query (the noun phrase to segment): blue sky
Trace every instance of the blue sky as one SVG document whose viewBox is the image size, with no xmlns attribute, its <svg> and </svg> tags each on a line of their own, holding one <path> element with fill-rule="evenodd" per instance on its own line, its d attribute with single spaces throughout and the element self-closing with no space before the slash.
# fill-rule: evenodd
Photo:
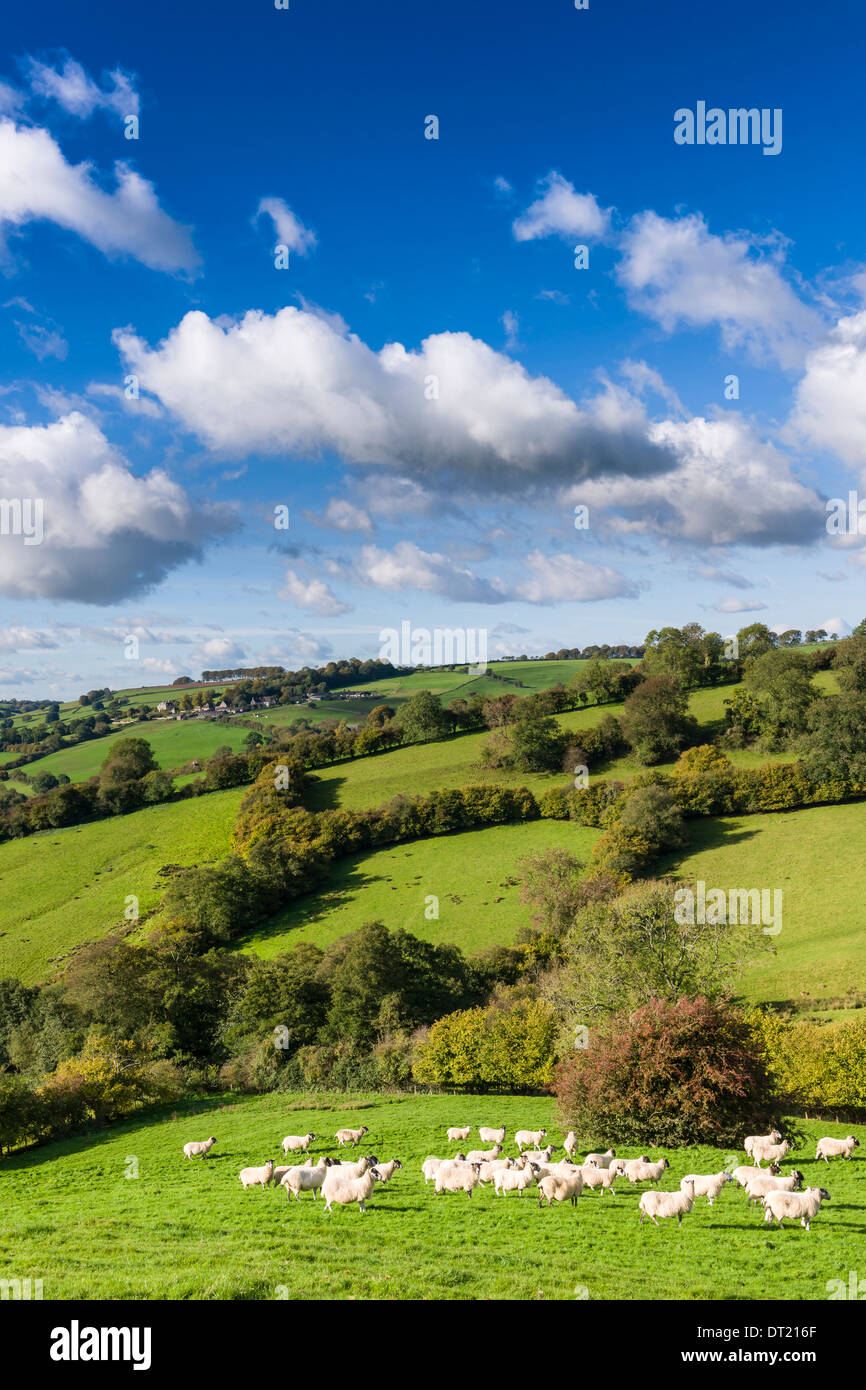
<svg viewBox="0 0 866 1390">
<path fill-rule="evenodd" d="M 42 543 L 0 533 L 0 695 L 73 695 L 94 685 L 149 684 L 206 668 L 274 661 L 289 666 L 379 652 L 381 630 L 400 626 L 487 629 L 490 654 L 642 639 L 652 627 L 695 620 L 726 634 L 748 622 L 845 630 L 865 614 L 863 537 L 827 535 L 826 500 L 862 488 L 866 416 L 866 259 L 859 140 L 864 19 L 853 6 L 838 6 L 831 22 L 811 5 L 730 6 L 717 13 L 630 3 L 440 3 L 433 9 L 292 0 L 287 11 L 255 5 L 151 4 L 145 13 L 46 4 L 8 17 L 0 76 L 0 498 L 43 500 Z M 781 110 L 782 151 L 766 156 L 760 144 L 677 145 L 674 112 L 706 107 Z M 290 508 L 289 531 L 274 530 L 274 507 Z M 574 506 L 589 507 L 589 529 L 574 529 Z M 589 267 L 575 269 L 574 246 L 588 246 Z M 139 637 L 137 661 L 123 658 L 127 636 Z M 438 139 L 424 138 L 428 116 L 438 117 Z M 287 268 L 275 266 L 275 246 L 288 247 Z"/>
</svg>

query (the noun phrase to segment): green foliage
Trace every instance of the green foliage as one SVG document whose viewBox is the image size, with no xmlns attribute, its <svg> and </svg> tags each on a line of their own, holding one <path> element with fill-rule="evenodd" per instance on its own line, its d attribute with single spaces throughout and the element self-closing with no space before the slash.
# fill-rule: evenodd
<svg viewBox="0 0 866 1390">
<path fill-rule="evenodd" d="M 556 1021 L 552 1011 L 542 1000 L 519 1000 L 457 1012 L 441 1018 L 431 1027 L 427 1040 L 420 1047 L 414 1067 L 415 1079 L 424 1084 L 464 1090 L 515 1092 L 544 1089 L 552 1079 Z"/>
<path fill-rule="evenodd" d="M 623 733 L 639 761 L 645 764 L 653 764 L 673 756 L 678 753 L 696 732 L 695 722 L 687 713 L 688 701 L 687 694 L 676 678 L 670 675 L 658 675 L 645 680 L 626 700 L 621 722 Z"/>
</svg>

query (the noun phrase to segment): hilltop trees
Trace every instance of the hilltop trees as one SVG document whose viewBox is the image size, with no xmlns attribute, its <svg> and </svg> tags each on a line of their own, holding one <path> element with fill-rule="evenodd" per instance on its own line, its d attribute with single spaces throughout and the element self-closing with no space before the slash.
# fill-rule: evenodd
<svg viewBox="0 0 866 1390">
<path fill-rule="evenodd" d="M 676 755 L 697 732 L 696 722 L 688 715 L 688 695 L 674 675 L 666 674 L 651 677 L 638 686 L 628 698 L 620 721 L 623 733 L 640 761 L 645 764 L 652 764 Z"/>
<path fill-rule="evenodd" d="M 415 693 L 400 707 L 393 721 L 399 727 L 405 740 L 409 742 L 424 742 L 442 737 L 449 731 L 451 726 L 449 717 L 437 697 L 427 690 Z"/>
<path fill-rule="evenodd" d="M 105 787 L 128 781 L 139 780 L 158 767 L 150 744 L 144 738 L 130 737 L 121 739 L 113 745 L 103 761 L 100 776 L 100 785 Z"/>
</svg>

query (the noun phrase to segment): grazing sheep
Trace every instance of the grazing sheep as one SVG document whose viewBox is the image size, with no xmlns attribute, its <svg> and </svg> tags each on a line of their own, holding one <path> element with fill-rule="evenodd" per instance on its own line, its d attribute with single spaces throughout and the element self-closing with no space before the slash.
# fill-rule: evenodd
<svg viewBox="0 0 866 1390">
<path fill-rule="evenodd" d="M 286 1155 L 290 1152 L 297 1152 L 301 1151 L 305 1152 L 309 1149 L 310 1143 L 317 1137 L 312 1132 L 302 1136 L 289 1135 L 284 1138 L 281 1143 L 281 1147 Z"/>
<path fill-rule="evenodd" d="M 667 1218 L 676 1216 L 680 1228 L 683 1216 L 692 1211 L 695 1199 L 694 1184 L 689 1180 L 685 1180 L 682 1190 L 675 1192 L 664 1192 L 656 1190 L 647 1191 L 642 1194 L 639 1205 L 641 1213 L 641 1225 L 647 1215 L 658 1227 L 658 1217 Z"/>
<path fill-rule="evenodd" d="M 488 1184 L 494 1182 L 496 1173 L 501 1170 L 514 1168 L 516 1165 L 516 1161 L 508 1158 L 480 1163 L 479 1179 L 482 1184 Z"/>
<path fill-rule="evenodd" d="M 465 1191 L 470 1199 L 474 1189 L 480 1181 L 480 1163 L 461 1163 L 447 1162 L 440 1166 L 435 1176 L 435 1192 L 438 1194 L 444 1191 L 451 1192 Z"/>
<path fill-rule="evenodd" d="M 594 1159 L 592 1162 L 587 1161 L 580 1167 L 584 1186 L 593 1189 L 599 1188 L 602 1198 L 606 1191 L 610 1191 L 613 1196 L 613 1187 L 618 1174 L 608 1168 L 601 1168 Z"/>
<path fill-rule="evenodd" d="M 734 1181 L 731 1175 L 726 1169 L 717 1173 L 708 1175 L 688 1175 L 681 1180 L 680 1186 L 681 1190 L 685 1190 L 685 1185 L 690 1182 L 693 1186 L 695 1198 L 702 1195 L 707 1197 L 708 1205 L 712 1205 L 726 1183 Z"/>
<path fill-rule="evenodd" d="M 497 1159 L 502 1151 L 502 1144 L 497 1142 L 492 1149 L 486 1151 L 478 1150 L 472 1150 L 467 1154 L 466 1161 L 469 1163 L 480 1163 L 491 1162 Z"/>
<path fill-rule="evenodd" d="M 510 1191 L 517 1191 L 519 1196 L 522 1196 L 522 1192 L 531 1185 L 537 1175 L 537 1165 L 529 1161 L 523 1168 L 502 1169 L 497 1171 L 494 1176 L 494 1187 L 496 1195 L 506 1195 Z"/>
<path fill-rule="evenodd" d="M 346 1177 L 342 1165 L 332 1165 L 327 1170 L 321 1189 L 325 1204 L 326 1212 L 331 1213 L 333 1203 L 340 1205 L 349 1205 L 357 1201 L 361 1214 L 365 1212 L 365 1203 L 373 1191 L 375 1184 L 379 1179 L 379 1170 L 375 1165 L 370 1167 L 359 1177 Z"/>
<path fill-rule="evenodd" d="M 762 1161 L 781 1162 L 785 1157 L 792 1147 L 790 1141 L 786 1139 L 779 1143 L 771 1144 L 755 1143 L 752 1148 L 751 1155 L 760 1168 Z"/>
<path fill-rule="evenodd" d="M 206 1158 L 211 1147 L 217 1142 L 216 1137 L 211 1136 L 206 1141 L 193 1141 L 185 1144 L 183 1150 L 185 1157 L 191 1159 L 194 1157 Z"/>
<path fill-rule="evenodd" d="M 589 1153 L 583 1163 L 585 1164 L 594 1161 L 599 1168 L 608 1168 L 616 1155 L 614 1148 L 609 1148 L 604 1154 L 596 1153 Z"/>
<path fill-rule="evenodd" d="M 748 1198 L 748 1205 L 759 1204 L 766 1195 L 773 1191 L 799 1191 L 802 1185 L 803 1175 L 797 1170 L 792 1170 L 788 1177 L 782 1177 L 767 1173 L 754 1177 L 746 1186 L 746 1191 Z"/>
<path fill-rule="evenodd" d="M 354 1162 L 348 1161 L 332 1160 L 332 1166 L 338 1168 L 345 1177 L 360 1177 L 370 1168 L 378 1165 L 378 1158 L 374 1155 L 367 1155 Z"/>
<path fill-rule="evenodd" d="M 539 1148 L 543 1139 L 547 1137 L 547 1130 L 543 1128 L 536 1131 L 522 1130 L 518 1130 L 514 1136 L 514 1140 L 518 1148 L 521 1152 L 526 1148 Z"/>
<path fill-rule="evenodd" d="M 827 1163 L 830 1157 L 843 1157 L 846 1161 L 852 1157 L 853 1149 L 860 1146 L 859 1141 L 852 1134 L 843 1139 L 828 1137 L 821 1138 L 817 1144 L 815 1160 L 821 1158 Z"/>
<path fill-rule="evenodd" d="M 569 1200 L 572 1206 L 576 1205 L 578 1196 L 582 1193 L 584 1182 L 583 1173 L 579 1167 L 572 1166 L 569 1174 L 557 1174 L 550 1172 L 538 1178 L 539 1195 L 538 1204 L 540 1208 L 545 1198 L 550 1209 L 553 1200 L 560 1202 Z"/>
<path fill-rule="evenodd" d="M 748 1155 L 752 1155 L 753 1148 L 755 1144 L 764 1145 L 777 1143 L 781 1141 L 782 1136 L 780 1132 L 774 1129 L 768 1135 L 747 1136 L 743 1143 L 744 1150 Z"/>
<path fill-rule="evenodd" d="M 542 1165 L 549 1164 L 551 1157 L 557 1146 L 552 1143 L 548 1143 L 547 1147 L 543 1150 L 524 1150 L 521 1155 L 527 1161 Z"/>
<path fill-rule="evenodd" d="M 298 1201 L 302 1191 L 312 1191 L 314 1201 L 317 1190 L 323 1185 L 325 1176 L 334 1162 L 328 1157 L 323 1155 L 315 1165 L 303 1164 L 291 1165 L 278 1180 L 276 1175 L 280 1170 L 276 1169 L 275 1180 L 286 1190 L 287 1200 L 291 1200 L 293 1194 Z"/>
<path fill-rule="evenodd" d="M 745 1188 L 753 1178 L 770 1175 L 778 1175 L 781 1171 L 778 1163 L 772 1162 L 767 1170 L 760 1167 L 747 1165 L 741 1165 L 733 1170 L 733 1177 L 738 1185 Z"/>
<path fill-rule="evenodd" d="M 649 1157 L 641 1154 L 637 1160 L 630 1160 L 623 1158 L 616 1158 L 611 1161 L 609 1165 L 609 1170 L 619 1176 L 626 1176 L 627 1166 L 629 1162 L 637 1162 L 646 1163 L 650 1162 Z"/>
<path fill-rule="evenodd" d="M 566 1136 L 563 1142 L 563 1151 L 571 1158 L 572 1158 L 578 1146 L 576 1136 L 574 1132 L 570 1131 Z"/>
<path fill-rule="evenodd" d="M 665 1169 L 670 1167 L 669 1161 L 665 1158 L 652 1162 L 640 1159 L 628 1161 L 626 1165 L 626 1174 L 631 1185 L 641 1182 L 650 1181 L 659 1181 Z"/>
<path fill-rule="evenodd" d="M 393 1176 L 395 1171 L 404 1167 L 399 1159 L 395 1158 L 386 1163 L 378 1163 L 375 1165 L 379 1174 L 379 1180 L 383 1182 L 389 1182 Z"/>
<path fill-rule="evenodd" d="M 240 1171 L 239 1178 L 245 1191 L 249 1186 L 260 1185 L 264 1190 L 272 1180 L 274 1172 L 274 1163 L 270 1158 L 262 1167 L 248 1167 Z"/>
<path fill-rule="evenodd" d="M 368 1127 L 362 1125 L 359 1129 L 343 1128 L 337 1131 L 335 1137 L 340 1147 L 350 1144 L 354 1148 L 366 1134 L 369 1133 Z"/>
<path fill-rule="evenodd" d="M 570 1160 L 565 1160 L 555 1163 L 538 1163 L 534 1160 L 530 1160 L 525 1152 L 518 1159 L 514 1160 L 514 1166 L 522 1169 L 526 1162 L 532 1161 L 538 1170 L 537 1178 L 550 1174 L 557 1176 L 566 1176 L 575 1172 L 578 1166 Z"/>
<path fill-rule="evenodd" d="M 440 1158 L 433 1156 L 429 1156 L 422 1165 L 422 1171 L 424 1175 L 425 1185 L 433 1178 L 441 1165 L 448 1162 L 466 1162 L 466 1157 L 463 1153 L 459 1153 L 452 1159 Z"/>
<path fill-rule="evenodd" d="M 479 1137 L 483 1142 L 504 1144 L 506 1132 L 506 1127 L 502 1126 L 497 1128 L 487 1127 L 479 1127 Z"/>
<path fill-rule="evenodd" d="M 446 1137 L 449 1142 L 456 1142 L 465 1141 L 469 1136 L 471 1132 L 471 1126 L 463 1127 L 452 1127 L 448 1129 Z"/>
<path fill-rule="evenodd" d="M 801 1224 L 808 1232 L 811 1221 L 824 1201 L 830 1200 L 830 1194 L 823 1188 L 811 1187 L 802 1192 L 794 1192 L 775 1190 L 767 1194 L 763 1199 L 765 1210 L 765 1222 L 776 1220 L 781 1229 L 784 1218 L 793 1219 L 800 1218 Z"/>
</svg>

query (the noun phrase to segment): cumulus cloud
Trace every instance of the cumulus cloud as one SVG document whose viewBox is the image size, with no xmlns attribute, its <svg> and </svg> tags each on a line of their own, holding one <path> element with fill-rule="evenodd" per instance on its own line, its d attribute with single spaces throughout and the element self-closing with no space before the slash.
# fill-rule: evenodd
<svg viewBox="0 0 866 1390">
<path fill-rule="evenodd" d="M 112 85 L 103 90 L 90 77 L 80 63 L 68 57 L 61 70 L 31 58 L 27 65 L 28 80 L 33 94 L 54 101 L 70 114 L 81 119 L 87 119 L 97 110 L 110 110 L 122 118 L 139 114 L 140 101 L 130 76 L 119 69 L 111 72 L 108 77 Z"/>
<path fill-rule="evenodd" d="M 208 639 L 200 644 L 189 654 L 189 664 L 200 664 L 203 669 L 225 669 L 242 664 L 247 658 L 247 652 L 239 643 L 228 637 Z"/>
<path fill-rule="evenodd" d="M 789 431 L 814 445 L 831 450 L 846 463 L 863 467 L 866 456 L 866 309 L 838 321 L 826 342 L 815 348 L 807 357 L 804 375 L 795 391 L 795 406 L 789 421 Z"/>
<path fill-rule="evenodd" d="M 778 244 L 767 247 L 745 233 L 713 235 L 699 214 L 669 220 L 647 210 L 633 219 L 619 241 L 622 254 L 616 273 L 632 307 L 654 319 L 669 333 L 682 325 L 698 328 L 717 324 L 726 350 L 744 348 L 758 357 L 771 357 L 787 368 L 801 363 L 809 343 L 823 332 L 821 319 L 794 291 L 783 275 L 784 254 Z"/>
<path fill-rule="evenodd" d="M 16 125 L 14 121 L 3 118 L 0 122 L 0 232 L 35 221 L 48 220 L 80 236 L 108 256 L 129 255 L 154 270 L 192 273 L 199 262 L 188 229 L 175 222 L 159 205 L 153 185 L 120 160 L 114 164 L 116 188 L 110 193 L 100 187 L 89 164 L 70 165 L 47 130 Z"/>
<path fill-rule="evenodd" d="M 13 626 L 0 629 L 0 651 L 7 652 L 16 652 L 26 650 L 38 650 L 55 649 L 60 645 L 50 633 L 25 627 Z"/>
<path fill-rule="evenodd" d="M 521 242 L 555 235 L 566 238 L 581 237 L 596 239 L 604 237 L 609 227 L 611 210 L 601 208 L 593 195 L 577 193 L 572 184 L 556 171 L 552 171 L 538 183 L 539 197 L 514 221 L 512 229 L 515 239 Z"/>
<path fill-rule="evenodd" d="M 525 557 L 525 565 L 530 577 L 517 585 L 515 596 L 534 603 L 549 603 L 563 601 L 596 601 L 615 597 L 636 598 L 638 592 L 637 587 L 616 570 L 584 561 L 570 554 L 545 555 L 536 550 Z"/>
<path fill-rule="evenodd" d="M 300 629 L 289 629 L 280 635 L 279 642 L 273 644 L 260 654 L 261 664 L 279 664 L 290 670 L 305 665 L 317 665 L 327 660 L 333 653 L 333 649 L 329 641 L 324 638 Z"/>
<path fill-rule="evenodd" d="M 47 426 L 0 426 L 0 498 L 29 501 L 33 521 L 36 501 L 42 502 L 42 543 L 29 544 L 27 534 L 5 534 L 0 545 L 0 592 L 8 597 L 70 599 L 103 604 L 149 590 L 177 566 L 202 556 L 205 545 L 234 527 L 231 513 L 215 506 L 195 506 L 181 487 L 159 468 L 138 478 L 92 420 L 76 411 Z"/>
<path fill-rule="evenodd" d="M 370 518 L 365 510 L 342 498 L 330 499 L 323 515 L 319 516 L 305 511 L 305 516 L 316 525 L 348 533 L 355 533 L 359 532 L 370 533 L 374 527 Z"/>
<path fill-rule="evenodd" d="M 306 578 L 290 568 L 286 571 L 283 586 L 278 592 L 278 596 L 307 611 L 313 612 L 321 616 L 336 616 L 351 610 L 334 593 L 328 584 L 317 578 Z"/>
<path fill-rule="evenodd" d="M 424 551 L 411 541 L 399 541 L 390 551 L 371 545 L 363 546 L 353 572 L 361 581 L 382 590 L 397 591 L 411 589 L 434 593 L 456 601 L 490 603 L 502 603 L 508 597 L 502 590 L 444 554 Z"/>
<path fill-rule="evenodd" d="M 106 399 L 119 403 L 127 413 L 155 419 L 162 418 L 164 412 L 157 402 L 142 394 L 129 396 L 124 388 L 114 383 L 91 382 L 86 388 L 88 396 Z"/>
<path fill-rule="evenodd" d="M 445 332 L 427 338 L 416 352 L 392 342 L 376 353 L 352 333 L 344 333 L 318 315 L 289 306 L 272 315 L 250 311 L 238 322 L 215 321 L 200 311 L 191 311 L 155 350 L 126 329 L 114 334 L 119 350 L 138 381 L 213 449 L 246 455 L 254 451 L 312 457 L 329 451 L 349 463 L 384 466 L 433 486 L 449 483 L 469 493 L 475 488 L 506 492 L 601 474 L 637 475 L 668 470 L 673 462 L 663 446 L 649 441 L 642 421 L 611 412 L 607 401 L 580 407 L 548 378 L 531 376 L 522 365 L 465 332 Z M 438 385 L 438 399 L 427 394 L 431 381 Z"/>
<path fill-rule="evenodd" d="M 285 245 L 289 251 L 294 251 L 301 255 L 306 255 L 317 243 L 316 233 L 304 226 L 282 198 L 267 197 L 260 200 L 256 215 L 256 221 L 265 214 L 271 219 L 279 243 Z"/>
<path fill-rule="evenodd" d="M 731 596 L 727 596 L 716 602 L 713 606 L 716 611 L 723 614 L 732 614 L 764 610 L 768 607 L 765 603 L 755 600 L 750 601 Z"/>
</svg>

